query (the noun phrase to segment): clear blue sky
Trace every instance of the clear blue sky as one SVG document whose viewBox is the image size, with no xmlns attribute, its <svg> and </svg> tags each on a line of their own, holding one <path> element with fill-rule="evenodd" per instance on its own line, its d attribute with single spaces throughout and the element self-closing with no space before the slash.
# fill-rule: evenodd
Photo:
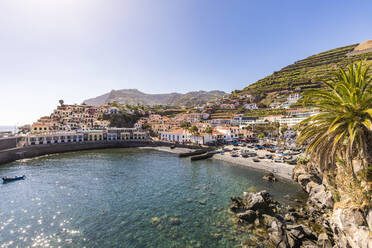
<svg viewBox="0 0 372 248">
<path fill-rule="evenodd" d="M 184 92 L 198 90 L 223 90 L 227 92 L 241 88 L 297 60 L 328 49 L 361 42 L 372 38 L 372 1 L 323 0 L 301 1 L 256 0 L 84 0 L 0 0 L 0 125 L 29 123 L 44 115 L 49 114 L 62 98 L 68 103 L 81 103 L 84 99 L 97 96 L 114 89 L 136 88 L 147 93 Z"/>
</svg>

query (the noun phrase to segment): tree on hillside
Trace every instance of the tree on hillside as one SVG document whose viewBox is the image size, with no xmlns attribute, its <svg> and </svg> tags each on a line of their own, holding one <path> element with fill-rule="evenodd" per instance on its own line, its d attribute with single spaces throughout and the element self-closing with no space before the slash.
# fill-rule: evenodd
<svg viewBox="0 0 372 248">
<path fill-rule="evenodd" d="M 119 104 L 115 101 L 109 103 L 110 106 L 119 108 Z"/>
<path fill-rule="evenodd" d="M 356 198 L 364 198 L 366 205 L 370 204 L 370 196 L 368 196 L 368 183 L 365 182 L 371 179 L 370 175 L 372 163 L 372 82 L 371 78 L 368 74 L 369 67 L 360 62 L 358 65 L 349 65 L 346 70 L 340 69 L 334 73 L 334 78 L 332 81 L 325 83 L 325 87 L 312 90 L 305 93 L 305 99 L 311 99 L 315 107 L 319 108 L 320 114 L 310 117 L 300 123 L 301 130 L 298 140 L 300 144 L 308 144 L 307 151 L 313 162 L 324 174 L 335 187 L 339 187 L 343 192 L 350 191 L 350 187 L 354 188 L 349 196 Z M 361 194 L 357 194 L 358 187 L 360 190 Z M 348 175 L 351 180 L 346 180 Z"/>
<path fill-rule="evenodd" d="M 288 125 L 287 124 L 283 124 L 280 128 L 280 132 L 283 136 L 284 134 L 288 129 Z"/>
<path fill-rule="evenodd" d="M 211 134 L 213 133 L 213 128 L 209 126 L 205 129 L 205 131 L 206 133 Z"/>
<path fill-rule="evenodd" d="M 197 126 L 193 125 L 195 126 L 193 126 L 190 128 L 190 132 L 194 135 L 198 135 L 198 131 L 199 131 Z"/>
<path fill-rule="evenodd" d="M 239 107 L 241 108 L 238 108 L 237 113 L 239 113 L 240 114 L 245 112 L 245 109 L 243 107 Z"/>
<path fill-rule="evenodd" d="M 64 104 L 64 100 L 60 99 L 62 100 L 59 100 L 59 103 L 62 107 Z"/>
<path fill-rule="evenodd" d="M 186 122 L 183 122 L 181 126 L 182 126 L 183 129 L 188 130 L 191 126 L 190 122 L 184 121 Z"/>
<path fill-rule="evenodd" d="M 265 138 L 265 134 L 264 133 L 260 133 L 257 137 L 259 139 L 264 139 Z"/>
<path fill-rule="evenodd" d="M 276 131 L 277 135 L 279 135 L 280 125 L 281 124 L 277 121 L 276 120 L 273 124 L 277 132 Z"/>
</svg>

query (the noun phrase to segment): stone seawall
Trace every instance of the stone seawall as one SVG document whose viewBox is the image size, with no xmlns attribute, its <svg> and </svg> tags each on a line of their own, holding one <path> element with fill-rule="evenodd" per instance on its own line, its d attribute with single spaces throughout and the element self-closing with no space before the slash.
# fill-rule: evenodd
<svg viewBox="0 0 372 248">
<path fill-rule="evenodd" d="M 2 150 L 16 148 L 19 141 L 20 141 L 24 138 L 20 137 L 10 137 L 6 138 L 1 138 L 0 141 L 0 150 Z"/>
<path fill-rule="evenodd" d="M 130 141 L 106 141 L 102 142 L 90 142 L 76 143 L 54 144 L 49 144 L 29 146 L 21 148 L 17 148 L 0 151 L 0 165 L 11 162 L 21 159 L 30 158 L 46 155 L 60 153 L 71 152 L 76 151 L 96 149 L 115 148 L 125 148 L 146 147 L 169 146 L 173 145 L 171 143 L 161 142 L 144 141 L 140 142 Z M 177 147 L 192 148 L 190 149 L 198 148 L 198 146 L 186 145 L 177 145 Z"/>
</svg>

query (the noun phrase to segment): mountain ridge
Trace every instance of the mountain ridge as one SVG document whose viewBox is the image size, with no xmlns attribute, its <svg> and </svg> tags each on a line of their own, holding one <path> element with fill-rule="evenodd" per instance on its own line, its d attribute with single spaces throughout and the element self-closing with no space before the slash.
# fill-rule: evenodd
<svg viewBox="0 0 372 248">
<path fill-rule="evenodd" d="M 124 105 L 126 104 L 135 105 L 139 104 L 144 105 L 148 105 L 152 106 L 155 105 L 178 106 L 185 106 L 189 107 L 204 104 L 207 102 L 216 100 L 226 94 L 225 92 L 217 90 L 207 91 L 193 91 L 185 93 L 175 93 L 177 92 L 158 94 L 149 94 L 142 92 L 137 89 L 122 89 L 120 90 L 112 90 L 109 92 L 99 96 L 85 100 L 84 99 L 84 103 L 93 106 L 97 106 L 115 101 L 116 103 Z"/>
</svg>

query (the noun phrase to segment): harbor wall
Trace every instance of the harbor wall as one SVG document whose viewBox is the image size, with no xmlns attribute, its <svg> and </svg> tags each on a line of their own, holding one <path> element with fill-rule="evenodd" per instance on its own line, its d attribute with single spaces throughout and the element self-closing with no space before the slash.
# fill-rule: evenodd
<svg viewBox="0 0 372 248">
<path fill-rule="evenodd" d="M 73 143 L 53 144 L 48 144 L 28 146 L 24 147 L 5 150 L 0 151 L 0 165 L 18 160 L 20 159 L 31 158 L 45 155 L 61 153 L 77 151 L 97 149 L 116 148 L 124 148 L 147 147 L 166 146 L 170 146 L 173 144 L 164 142 L 142 141 L 105 141 L 99 142 L 96 141 L 92 142 Z M 186 145 L 182 145 L 180 144 L 176 147 L 181 147 L 194 149 L 200 146 Z"/>
<path fill-rule="evenodd" d="M 0 150 L 4 150 L 9 149 L 16 148 L 18 143 L 22 138 L 20 137 L 8 137 L 6 138 L 0 138 Z"/>
</svg>

